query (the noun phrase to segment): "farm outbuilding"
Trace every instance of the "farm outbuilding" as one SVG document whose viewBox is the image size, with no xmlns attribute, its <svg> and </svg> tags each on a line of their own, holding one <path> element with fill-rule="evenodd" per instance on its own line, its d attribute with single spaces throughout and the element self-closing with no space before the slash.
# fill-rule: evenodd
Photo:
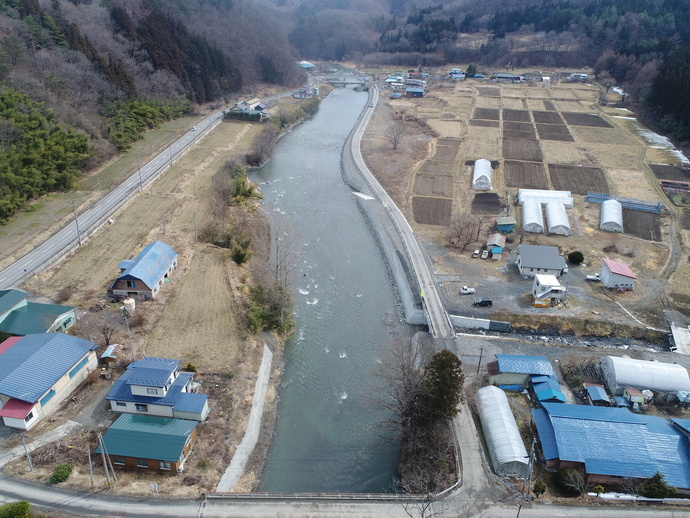
<svg viewBox="0 0 690 518">
<path fill-rule="evenodd" d="M 605 356 L 600 363 L 606 384 L 613 395 L 621 396 L 628 387 L 651 390 L 656 392 L 671 393 L 690 390 L 690 377 L 686 368 L 682 365 L 609 356 Z"/>
<path fill-rule="evenodd" d="M 610 289 L 627 290 L 633 290 L 636 276 L 627 264 L 609 259 L 604 259 L 602 268 L 600 274 L 602 285 Z"/>
<path fill-rule="evenodd" d="M 526 189 L 518 189 L 518 203 L 522 205 L 529 200 L 537 200 L 541 205 L 546 205 L 550 202 L 560 202 L 567 208 L 573 208 L 573 198 L 570 191 L 556 191 L 548 190 Z"/>
<path fill-rule="evenodd" d="M 557 247 L 534 245 L 527 245 L 523 244 L 518 247 L 518 256 L 515 264 L 521 276 L 526 278 L 532 277 L 537 274 L 550 274 L 558 277 L 568 272 L 567 264 L 564 258 L 560 255 Z"/>
<path fill-rule="evenodd" d="M 533 233 L 544 233 L 544 224 L 541 203 L 536 200 L 527 200 L 522 206 L 523 231 Z"/>
<path fill-rule="evenodd" d="M 600 214 L 600 229 L 604 231 L 623 233 L 623 220 L 622 205 L 618 200 L 612 199 L 608 199 L 602 203 Z"/>
<path fill-rule="evenodd" d="M 571 229 L 565 207 L 562 203 L 554 201 L 546 204 L 546 212 L 548 228 L 548 234 L 556 234 L 566 236 L 571 236 Z"/>
<path fill-rule="evenodd" d="M 492 170 L 490 161 L 485 159 L 479 159 L 475 161 L 474 167 L 472 188 L 478 190 L 490 190 L 491 186 Z"/>
<path fill-rule="evenodd" d="M 524 478 L 529 474 L 529 458 L 513 415 L 507 398 L 503 390 L 493 386 L 487 386 L 477 390 L 477 401 L 481 423 L 494 470 L 500 475 Z"/>
</svg>

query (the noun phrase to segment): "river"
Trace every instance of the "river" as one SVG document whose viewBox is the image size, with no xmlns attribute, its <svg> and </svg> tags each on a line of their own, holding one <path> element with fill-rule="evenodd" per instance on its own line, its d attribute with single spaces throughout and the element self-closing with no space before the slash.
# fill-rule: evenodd
<svg viewBox="0 0 690 518">
<path fill-rule="evenodd" d="M 378 245 L 353 199 L 352 190 L 343 183 L 340 172 L 340 155 L 344 142 L 368 99 L 367 94 L 336 88 L 322 103 L 317 113 L 281 139 L 268 166 L 252 175 L 252 180 L 260 186 L 272 225 L 284 220 L 296 235 L 301 249 L 294 285 L 296 331 L 286 345 L 282 382 L 279 388 L 278 416 L 275 433 L 260 486 L 262 492 L 390 492 L 399 457 L 399 446 L 381 439 L 375 425 L 387 416 L 373 402 L 376 391 L 375 370 L 380 367 L 384 348 L 401 330 L 393 289 Z"/>
</svg>

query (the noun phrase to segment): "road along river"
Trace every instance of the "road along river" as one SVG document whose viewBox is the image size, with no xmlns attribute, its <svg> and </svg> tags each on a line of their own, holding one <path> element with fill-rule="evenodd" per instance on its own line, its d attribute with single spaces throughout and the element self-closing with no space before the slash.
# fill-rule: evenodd
<svg viewBox="0 0 690 518">
<path fill-rule="evenodd" d="M 383 350 L 389 341 L 402 332 L 393 289 L 378 245 L 353 199 L 352 190 L 342 182 L 339 159 L 343 145 L 367 101 L 367 94 L 337 88 L 324 101 L 314 116 L 281 139 L 269 164 L 251 177 L 260 186 L 272 224 L 289 228 L 300 246 L 294 285 L 296 327 L 284 354 L 284 371 L 279 393 L 277 426 L 260 487 L 260 491 L 299 492 L 390 492 L 399 456 L 398 447 L 381 440 L 375 425 L 386 417 L 373 403 L 376 383 L 375 370 L 380 367 Z"/>
</svg>

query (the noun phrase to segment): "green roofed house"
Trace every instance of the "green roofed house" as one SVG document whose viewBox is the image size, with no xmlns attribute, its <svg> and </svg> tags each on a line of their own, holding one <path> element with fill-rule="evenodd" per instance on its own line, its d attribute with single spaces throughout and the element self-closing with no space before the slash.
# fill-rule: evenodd
<svg viewBox="0 0 690 518">
<path fill-rule="evenodd" d="M 38 333 L 49 333 L 68 330 L 75 322 L 75 307 L 29 302 L 27 293 L 14 289 L 0 290 L 0 331 L 16 336 L 21 336 Z"/>
<path fill-rule="evenodd" d="M 176 473 L 180 473 L 196 439 L 196 431 L 197 421 L 144 415 L 122 414 L 109 428 L 103 438 L 107 454 L 112 462 L 113 466 L 127 468 Z M 95 453 L 102 453 L 100 445 Z"/>
</svg>

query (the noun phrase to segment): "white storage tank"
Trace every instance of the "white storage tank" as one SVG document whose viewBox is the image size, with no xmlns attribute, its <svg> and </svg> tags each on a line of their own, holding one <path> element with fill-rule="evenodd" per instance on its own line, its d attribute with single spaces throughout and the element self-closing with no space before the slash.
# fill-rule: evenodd
<svg viewBox="0 0 690 518">
<path fill-rule="evenodd" d="M 123 304 L 128 316 L 130 317 L 134 314 L 136 306 L 136 302 L 134 298 L 128 297 L 123 300 Z"/>
<path fill-rule="evenodd" d="M 475 161 L 474 167 L 472 188 L 478 190 L 491 190 L 491 180 L 492 174 L 491 161 L 484 159 L 479 159 Z"/>
<path fill-rule="evenodd" d="M 603 202 L 601 206 L 600 217 L 600 229 L 604 231 L 623 233 L 623 220 L 622 205 L 618 200 L 610 199 Z"/>
<path fill-rule="evenodd" d="M 536 200 L 527 200 L 522 206 L 523 231 L 533 233 L 544 233 L 544 226 L 542 210 L 540 202 Z"/>
<path fill-rule="evenodd" d="M 571 228 L 569 224 L 569 221 L 566 210 L 563 204 L 558 202 L 549 202 L 546 206 L 546 214 L 549 234 L 556 234 L 566 236 L 571 236 Z"/>
</svg>

